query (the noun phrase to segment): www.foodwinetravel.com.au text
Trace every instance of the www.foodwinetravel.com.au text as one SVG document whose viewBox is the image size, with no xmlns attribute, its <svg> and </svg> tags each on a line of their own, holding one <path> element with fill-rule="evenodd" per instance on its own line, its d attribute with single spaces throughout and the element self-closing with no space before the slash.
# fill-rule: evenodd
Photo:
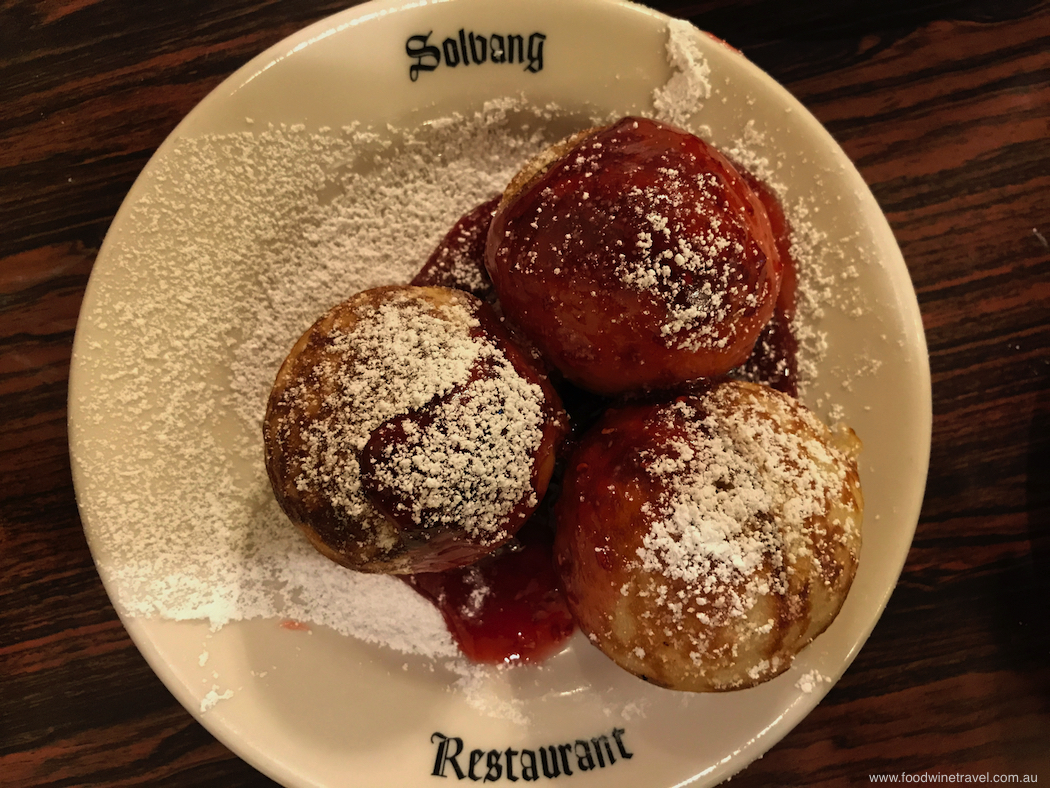
<svg viewBox="0 0 1050 788">
<path fill-rule="evenodd" d="M 943 783 L 966 784 L 984 783 L 1005 784 L 1035 784 L 1039 782 L 1039 775 L 1011 774 L 993 774 L 989 773 L 975 774 L 951 773 L 902 773 L 893 774 L 869 774 L 869 782 L 873 783 L 920 784 L 934 784 Z"/>
</svg>

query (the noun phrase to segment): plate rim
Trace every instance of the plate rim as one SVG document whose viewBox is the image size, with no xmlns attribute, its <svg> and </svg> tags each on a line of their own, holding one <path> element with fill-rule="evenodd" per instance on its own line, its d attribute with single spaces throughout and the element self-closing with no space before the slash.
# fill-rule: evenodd
<svg viewBox="0 0 1050 788">
<path fill-rule="evenodd" d="M 916 481 L 917 496 L 899 517 L 907 523 L 907 548 L 902 550 L 893 572 L 894 582 L 884 588 L 863 631 L 853 641 L 840 669 L 839 677 L 850 667 L 883 615 L 905 565 L 920 516 L 929 470 L 933 424 L 932 387 L 928 349 L 915 287 L 888 221 L 855 165 L 812 113 L 783 87 L 739 52 L 739 57 L 802 111 L 807 123 L 833 143 L 832 148 L 847 168 L 848 175 L 863 187 L 864 197 L 871 200 L 877 209 L 874 215 L 882 225 L 878 231 L 891 242 L 902 272 L 906 275 L 912 298 L 902 300 L 898 313 L 920 356 L 918 386 L 921 398 L 916 415 L 922 427 L 916 462 L 923 470 L 922 479 Z M 370 0 L 322 18 L 276 42 L 235 70 L 194 106 L 161 143 L 136 178 L 120 206 L 101 245 L 96 260 L 106 260 L 114 254 L 112 229 L 125 223 L 152 171 L 185 133 L 185 129 L 214 104 L 246 84 L 244 77 L 250 72 L 261 73 L 291 48 L 294 52 L 319 32 L 331 35 L 381 12 L 406 11 L 429 3 L 410 0 Z M 149 620 L 126 612 L 116 602 L 115 590 L 96 558 L 95 564 L 111 602 L 130 637 L 153 671 L 189 714 L 236 755 L 267 776 L 278 781 L 303 780 L 303 775 L 257 750 L 226 723 L 220 713 L 202 713 L 190 687 L 166 675 L 168 666 L 147 632 Z M 790 705 L 772 727 L 743 745 L 730 764 L 715 765 L 678 785 L 690 785 L 708 776 L 721 781 L 742 770 L 773 747 L 809 715 L 838 680 L 837 676 L 832 683 Z M 85 470 L 74 448 L 74 435 L 79 428 L 73 403 L 79 384 L 84 337 L 83 308 L 77 321 L 67 391 L 67 428 L 74 489 L 88 545 L 95 557 L 97 535 L 92 534 L 82 502 Z M 617 6 L 639 11 L 661 21 L 670 22 L 673 17 L 625 0 L 587 0 L 592 7 Z M 94 266 L 85 291 L 85 304 L 100 282 Z"/>
</svg>

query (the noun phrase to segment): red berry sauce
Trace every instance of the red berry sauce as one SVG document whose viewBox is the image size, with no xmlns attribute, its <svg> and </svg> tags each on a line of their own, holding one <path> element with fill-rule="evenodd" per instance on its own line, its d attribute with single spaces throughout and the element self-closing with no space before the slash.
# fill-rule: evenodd
<svg viewBox="0 0 1050 788">
<path fill-rule="evenodd" d="M 769 186 L 743 169 L 739 168 L 745 179 L 761 201 L 769 217 L 779 255 L 783 264 L 781 285 L 773 315 L 760 335 L 750 357 L 740 370 L 746 379 L 766 385 L 794 397 L 798 396 L 798 342 L 790 326 L 795 313 L 797 286 L 797 262 L 791 253 L 790 230 L 782 205 Z"/>
<path fill-rule="evenodd" d="M 560 590 L 552 554 L 552 541 L 548 528 L 534 525 L 535 520 L 525 526 L 513 542 L 470 566 L 445 572 L 410 575 L 405 578 L 410 585 L 434 603 L 441 612 L 452 635 L 465 656 L 478 663 L 537 663 L 554 654 L 575 630 L 575 623 Z"/>
<path fill-rule="evenodd" d="M 442 240 L 410 284 L 420 286 L 442 286 L 464 290 L 489 303 L 495 302 L 495 294 L 484 263 L 486 239 L 490 223 L 501 199 L 498 195 L 482 203 L 461 217 Z"/>
<path fill-rule="evenodd" d="M 563 595 L 553 559 L 553 535 L 545 513 L 553 496 L 549 494 L 539 512 L 523 527 L 512 542 L 472 565 L 448 571 L 405 576 L 406 582 L 436 605 L 464 656 L 478 663 L 537 663 L 554 654 L 576 629 Z M 773 317 L 762 332 L 748 361 L 737 370 L 744 377 L 797 397 L 797 341 L 791 329 L 796 299 L 797 265 L 790 251 L 790 228 L 778 199 L 766 184 L 739 168 L 768 213 L 783 267 L 781 285 Z M 479 205 L 460 219 L 412 282 L 472 289 L 463 283 L 469 278 L 463 271 L 484 270 L 484 239 L 499 197 Z M 609 401 L 569 385 L 563 399 L 575 423 L 595 421 L 598 406 Z M 474 294 L 492 298 L 491 292 Z"/>
</svg>

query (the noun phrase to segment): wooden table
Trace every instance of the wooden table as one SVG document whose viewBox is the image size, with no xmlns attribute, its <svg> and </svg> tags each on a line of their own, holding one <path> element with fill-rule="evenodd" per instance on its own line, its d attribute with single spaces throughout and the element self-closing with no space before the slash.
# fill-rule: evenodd
<svg viewBox="0 0 1050 788">
<path fill-rule="evenodd" d="M 931 466 L 921 521 L 903 576 L 875 632 L 843 679 L 811 715 L 768 754 L 734 779 L 733 786 L 862 784 L 872 773 L 1031 775 L 1050 783 L 1050 79 L 1050 2 L 889 1 L 854 9 L 849 2 L 714 1 L 653 3 L 730 41 L 800 98 L 839 141 L 870 185 L 898 238 L 918 293 L 930 350 L 935 414 Z M 125 634 L 98 578 L 81 529 L 71 481 L 65 427 L 68 363 L 79 306 L 100 242 L 133 180 L 174 125 L 221 80 L 266 46 L 347 4 L 326 2 L 11 0 L 0 8 L 0 694 L 0 784 L 11 786 L 134 785 L 241 786 L 271 784 L 212 738 L 168 693 Z"/>
</svg>

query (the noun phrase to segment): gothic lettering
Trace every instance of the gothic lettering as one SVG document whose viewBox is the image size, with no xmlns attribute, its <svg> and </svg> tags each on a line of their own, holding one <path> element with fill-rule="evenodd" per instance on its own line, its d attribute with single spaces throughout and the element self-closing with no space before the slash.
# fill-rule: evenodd
<svg viewBox="0 0 1050 788">
<path fill-rule="evenodd" d="M 595 762 L 591 754 L 589 742 L 583 740 L 577 739 L 575 743 L 575 752 L 577 759 L 577 766 L 582 771 L 588 771 L 595 768 Z"/>
<path fill-rule="evenodd" d="M 550 779 L 556 778 L 561 774 L 558 766 L 557 757 L 555 746 L 554 745 L 544 748 L 540 747 L 541 762 L 544 776 Z M 550 761 L 548 764 L 548 752 L 550 757 Z"/>
<path fill-rule="evenodd" d="M 460 46 L 460 50 L 462 53 L 462 61 L 464 66 L 470 65 L 470 59 L 467 47 L 467 42 L 464 29 L 460 28 L 458 35 Z"/>
<path fill-rule="evenodd" d="M 435 776 L 446 777 L 445 770 L 446 764 L 451 763 L 458 779 L 463 780 L 464 774 L 456 759 L 463 749 L 463 740 L 457 737 L 449 738 L 436 731 L 431 738 L 432 744 L 436 738 L 440 739 L 438 746 L 434 769 L 431 775 Z M 450 754 L 449 749 L 454 742 L 456 750 Z"/>
<path fill-rule="evenodd" d="M 613 766 L 621 759 L 631 759 L 635 755 L 628 750 L 624 738 L 626 731 L 622 728 L 613 728 L 610 734 L 577 739 L 570 743 L 549 744 L 535 749 L 471 749 L 467 755 L 463 739 L 436 732 L 431 736 L 431 743 L 437 745 L 432 776 L 447 778 L 454 775 L 456 779 L 484 783 L 506 781 L 512 783 L 520 781 L 531 782 L 540 780 L 540 773 L 549 780 Z M 571 756 L 575 758 L 575 769 L 570 762 Z M 462 755 L 465 759 L 462 765 L 459 760 Z"/>
<path fill-rule="evenodd" d="M 515 62 L 515 47 L 517 50 L 517 62 L 524 63 L 524 38 L 520 35 L 509 35 L 507 38 L 507 62 L 511 63 Z"/>
<path fill-rule="evenodd" d="M 539 775 L 537 770 L 536 757 L 534 750 L 525 749 L 521 753 L 522 777 L 525 781 L 535 781 L 539 779 Z"/>
<path fill-rule="evenodd" d="M 527 73 L 538 73 L 544 69 L 544 49 L 547 36 L 541 32 L 533 32 L 526 37 L 521 34 L 492 33 L 488 35 L 461 28 L 456 33 L 443 39 L 440 47 L 428 43 L 433 31 L 423 34 L 411 35 L 406 42 L 406 53 L 412 61 L 409 71 L 411 81 L 416 82 L 421 73 L 434 71 L 444 64 L 452 69 L 460 65 L 507 64 L 519 63 Z"/>
<path fill-rule="evenodd" d="M 459 65 L 460 60 L 459 49 L 456 40 L 451 38 L 446 38 L 443 42 L 442 46 L 446 64 L 451 67 L 455 67 Z"/>
<path fill-rule="evenodd" d="M 493 34 L 490 39 L 491 57 L 493 63 L 502 63 L 506 62 L 506 54 L 504 49 L 505 43 L 502 35 Z"/>
<path fill-rule="evenodd" d="M 472 31 L 468 37 L 471 57 L 475 64 L 481 64 L 486 61 L 487 51 L 487 39 L 483 36 L 476 36 Z"/>
<path fill-rule="evenodd" d="M 528 53 L 529 63 L 526 70 L 532 73 L 536 73 L 543 69 L 543 49 L 546 36 L 541 33 L 532 33 L 529 38 Z"/>
<path fill-rule="evenodd" d="M 622 737 L 625 732 L 625 729 L 614 728 L 612 734 L 617 744 L 618 749 L 621 755 L 625 759 L 631 759 L 634 755 L 627 751 L 622 741 Z"/>
<path fill-rule="evenodd" d="M 471 780 L 476 781 L 481 780 L 481 777 L 475 774 L 475 769 L 478 763 L 484 755 L 484 751 L 477 749 L 471 751 L 469 759 L 469 764 L 468 775 Z"/>
<path fill-rule="evenodd" d="M 500 759 L 502 752 L 495 750 L 490 750 L 487 754 L 486 764 L 488 769 L 483 781 L 487 782 L 499 780 L 502 774 L 502 766 Z"/>
<path fill-rule="evenodd" d="M 509 781 L 516 782 L 519 778 L 514 775 L 513 765 L 514 761 L 514 755 L 518 755 L 518 751 L 511 748 L 508 748 L 505 753 L 506 759 L 506 776 Z"/>
<path fill-rule="evenodd" d="M 428 72 L 436 70 L 441 61 L 441 52 L 437 47 L 428 44 L 428 40 L 433 31 L 423 35 L 410 36 L 406 43 L 406 54 L 416 62 L 409 69 L 411 81 L 415 82 L 418 78 L 419 72 L 424 71 Z"/>
<path fill-rule="evenodd" d="M 564 744 L 558 745 L 558 749 L 561 759 L 562 770 L 566 776 L 571 776 L 573 773 L 569 765 L 568 759 L 568 755 L 573 749 L 573 744 Z"/>
<path fill-rule="evenodd" d="M 616 759 L 612 751 L 608 737 L 604 734 L 591 740 L 598 763 L 601 768 L 605 768 L 605 757 L 607 756 L 610 765 L 615 763 Z M 603 756 L 602 745 L 604 745 L 605 752 L 605 756 Z"/>
</svg>

